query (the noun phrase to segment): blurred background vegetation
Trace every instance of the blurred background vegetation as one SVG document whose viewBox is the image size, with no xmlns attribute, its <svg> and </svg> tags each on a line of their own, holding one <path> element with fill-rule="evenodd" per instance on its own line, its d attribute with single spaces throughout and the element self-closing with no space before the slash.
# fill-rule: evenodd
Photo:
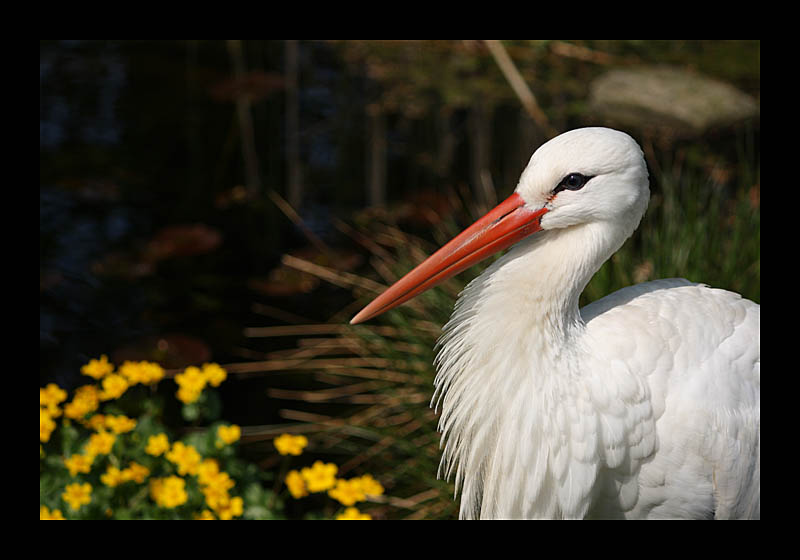
<svg viewBox="0 0 800 560">
<path fill-rule="evenodd" d="M 52 381 L 69 390 L 80 384 L 80 366 L 105 352 L 117 365 L 126 359 L 159 361 L 168 371 L 212 360 L 224 365 L 232 378 L 220 389 L 224 420 L 243 426 L 242 444 L 251 459 L 266 470 L 279 464 L 271 439 L 283 432 L 308 434 L 307 459 L 335 460 L 342 473 L 372 473 L 387 490 L 371 512 L 374 518 L 452 518 L 457 510 L 449 483 L 435 479 L 439 456 L 435 414 L 427 407 L 432 391 L 433 345 L 461 287 L 480 270 L 472 270 L 366 326 L 350 327 L 346 321 L 374 295 L 512 190 L 535 147 L 561 131 L 590 124 L 626 129 L 644 148 L 651 174 L 651 204 L 638 232 L 597 274 L 582 297 L 585 304 L 627 284 L 675 275 L 733 290 L 760 302 L 760 45 L 759 41 L 686 41 L 44 41 L 40 43 L 40 386 Z M 638 79 L 627 73 L 643 72 L 655 92 L 647 108 L 622 95 Z M 288 515 L 303 516 L 303 506 L 288 504 Z M 720 110 L 712 117 L 700 117 L 703 107 Z"/>
</svg>

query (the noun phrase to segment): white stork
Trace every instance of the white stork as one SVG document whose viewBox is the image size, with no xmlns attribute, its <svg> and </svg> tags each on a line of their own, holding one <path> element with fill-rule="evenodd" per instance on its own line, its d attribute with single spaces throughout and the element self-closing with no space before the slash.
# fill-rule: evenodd
<svg viewBox="0 0 800 560">
<path fill-rule="evenodd" d="M 679 279 L 660 280 L 627 287 L 580 309 L 579 296 L 594 274 L 637 228 L 649 201 L 648 173 L 640 148 L 628 134 L 605 128 L 584 128 L 567 132 L 545 143 L 533 155 L 513 194 L 375 299 L 350 322 L 359 323 L 384 312 L 500 250 L 515 246 L 464 289 L 437 345 L 435 390 L 432 405 L 441 406 L 442 458 L 439 475 L 455 475 L 461 518 L 760 518 L 760 306 L 734 293 Z"/>
</svg>

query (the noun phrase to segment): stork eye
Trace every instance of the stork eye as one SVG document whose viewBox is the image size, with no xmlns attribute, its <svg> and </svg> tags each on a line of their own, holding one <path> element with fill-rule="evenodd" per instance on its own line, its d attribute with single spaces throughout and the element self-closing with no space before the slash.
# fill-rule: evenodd
<svg viewBox="0 0 800 560">
<path fill-rule="evenodd" d="M 578 190 L 584 187 L 587 182 L 593 177 L 591 176 L 585 176 L 579 173 L 571 173 L 563 178 L 553 192 L 555 194 L 563 190 Z"/>
</svg>

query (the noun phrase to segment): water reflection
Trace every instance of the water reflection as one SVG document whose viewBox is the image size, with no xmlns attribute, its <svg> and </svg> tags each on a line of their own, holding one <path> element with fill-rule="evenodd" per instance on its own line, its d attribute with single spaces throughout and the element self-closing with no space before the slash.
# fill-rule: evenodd
<svg viewBox="0 0 800 560">
<path fill-rule="evenodd" d="M 93 41 L 75 41 L 69 40 L 42 45 L 40 49 L 40 149 L 56 150 L 66 142 L 82 142 L 87 144 L 114 145 L 122 140 L 123 124 L 118 117 L 116 106 L 127 81 L 125 63 L 115 44 L 110 42 L 99 44 Z"/>
</svg>

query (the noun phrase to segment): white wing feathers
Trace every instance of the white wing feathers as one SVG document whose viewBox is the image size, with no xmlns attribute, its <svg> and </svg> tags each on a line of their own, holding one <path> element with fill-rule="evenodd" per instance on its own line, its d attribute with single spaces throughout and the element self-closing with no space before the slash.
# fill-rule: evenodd
<svg viewBox="0 0 800 560">
<path fill-rule="evenodd" d="M 481 277 L 464 291 L 442 338 L 434 400 L 442 406 L 443 459 L 440 475 L 454 475 L 461 494 L 461 517 L 525 518 L 642 517 L 758 517 L 760 450 L 759 399 L 759 306 L 732 293 L 680 280 L 663 280 L 625 288 L 582 309 L 580 336 L 566 353 L 554 355 L 535 318 L 523 314 L 492 317 L 493 310 L 510 308 L 496 299 L 484 306 L 481 300 L 485 279 Z M 500 348 L 522 348 L 524 352 L 500 352 Z M 476 322 L 478 308 L 486 315 Z M 502 323 L 504 330 L 490 327 Z"/>
<path fill-rule="evenodd" d="M 622 417 L 613 413 L 615 402 L 599 381 L 591 385 L 591 396 L 604 421 L 602 435 L 605 464 L 599 482 L 605 499 L 597 500 L 591 514 L 606 517 L 613 513 L 615 492 L 619 494 L 619 513 L 632 517 L 757 517 L 760 513 L 760 307 L 736 294 L 681 280 L 660 280 L 623 289 L 580 310 L 587 327 L 586 341 L 598 369 L 607 362 L 617 382 L 608 384 L 618 390 L 616 405 L 626 412 Z M 625 449 L 620 449 L 620 429 L 625 433 Z M 706 489 L 705 499 L 699 499 L 698 489 Z"/>
</svg>

